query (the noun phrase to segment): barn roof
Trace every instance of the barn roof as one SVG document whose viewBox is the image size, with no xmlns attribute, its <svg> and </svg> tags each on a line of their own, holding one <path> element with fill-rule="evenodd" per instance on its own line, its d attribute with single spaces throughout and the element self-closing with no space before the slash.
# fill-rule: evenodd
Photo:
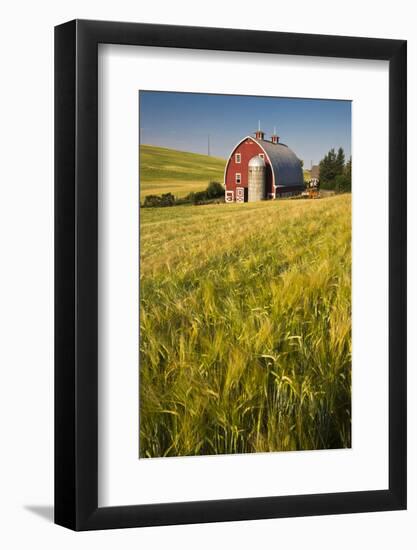
<svg viewBox="0 0 417 550">
<path fill-rule="evenodd" d="M 303 185 L 304 182 L 303 173 L 300 161 L 293 151 L 286 145 L 282 143 L 276 143 L 251 137 L 254 142 L 258 143 L 265 152 L 271 164 L 274 174 L 275 186 L 298 186 Z"/>
</svg>

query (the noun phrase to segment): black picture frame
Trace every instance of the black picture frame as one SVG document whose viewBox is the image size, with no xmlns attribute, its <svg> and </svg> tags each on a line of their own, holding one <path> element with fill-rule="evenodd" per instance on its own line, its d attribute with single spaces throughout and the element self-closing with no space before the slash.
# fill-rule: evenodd
<svg viewBox="0 0 417 550">
<path fill-rule="evenodd" d="M 55 523 L 76 530 L 87 530 L 177 524 L 394 510 L 406 509 L 406 112 L 406 41 L 212 28 L 205 28 L 97 21 L 75 20 L 55 27 Z M 105 43 L 213 50 L 249 52 L 380 60 L 389 61 L 389 476 L 389 489 L 328 494 L 316 494 L 110 507 L 98 507 L 98 313 L 98 45 Z"/>
</svg>

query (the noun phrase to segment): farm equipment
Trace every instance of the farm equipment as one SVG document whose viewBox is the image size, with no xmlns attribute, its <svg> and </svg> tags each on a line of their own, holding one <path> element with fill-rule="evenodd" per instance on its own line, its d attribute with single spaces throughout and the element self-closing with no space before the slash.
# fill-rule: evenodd
<svg viewBox="0 0 417 550">
<path fill-rule="evenodd" d="M 316 199 L 320 198 L 320 194 L 319 190 L 320 186 L 320 183 L 318 178 L 311 178 L 306 184 L 306 190 L 302 193 L 302 197 L 303 196 L 310 199 Z"/>
</svg>

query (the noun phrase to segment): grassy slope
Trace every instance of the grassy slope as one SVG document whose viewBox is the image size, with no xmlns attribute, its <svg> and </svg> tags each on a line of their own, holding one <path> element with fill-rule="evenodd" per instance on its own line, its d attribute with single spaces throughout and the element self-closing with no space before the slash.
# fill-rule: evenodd
<svg viewBox="0 0 417 550">
<path fill-rule="evenodd" d="M 141 200 L 148 194 L 160 194 L 166 192 L 171 192 L 177 196 L 183 196 L 192 191 L 199 191 L 205 189 L 210 181 L 214 180 L 223 182 L 225 163 L 224 159 L 164 148 L 147 145 L 140 145 L 140 190 Z"/>
<path fill-rule="evenodd" d="M 350 194 L 313 201 L 272 201 L 255 203 L 141 210 L 141 373 L 141 409 L 140 456 L 185 455 L 350 447 L 351 327 L 351 267 Z"/>
</svg>

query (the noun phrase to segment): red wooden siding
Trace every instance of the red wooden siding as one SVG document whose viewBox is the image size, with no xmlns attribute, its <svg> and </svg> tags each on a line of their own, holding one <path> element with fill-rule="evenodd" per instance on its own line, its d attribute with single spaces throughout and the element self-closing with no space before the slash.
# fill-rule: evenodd
<svg viewBox="0 0 417 550">
<path fill-rule="evenodd" d="M 248 188 L 248 162 L 253 156 L 264 153 L 264 152 L 260 145 L 250 138 L 247 138 L 236 147 L 230 157 L 225 172 L 225 187 L 227 191 L 233 191 L 233 200 L 236 200 L 236 174 L 241 173 L 241 183 L 237 185 L 239 187 Z M 264 155 L 264 159 L 266 166 L 266 194 L 274 193 L 272 170 L 268 159 L 266 155 Z M 241 162 L 236 164 L 236 153 L 240 153 L 241 157 Z"/>
</svg>

